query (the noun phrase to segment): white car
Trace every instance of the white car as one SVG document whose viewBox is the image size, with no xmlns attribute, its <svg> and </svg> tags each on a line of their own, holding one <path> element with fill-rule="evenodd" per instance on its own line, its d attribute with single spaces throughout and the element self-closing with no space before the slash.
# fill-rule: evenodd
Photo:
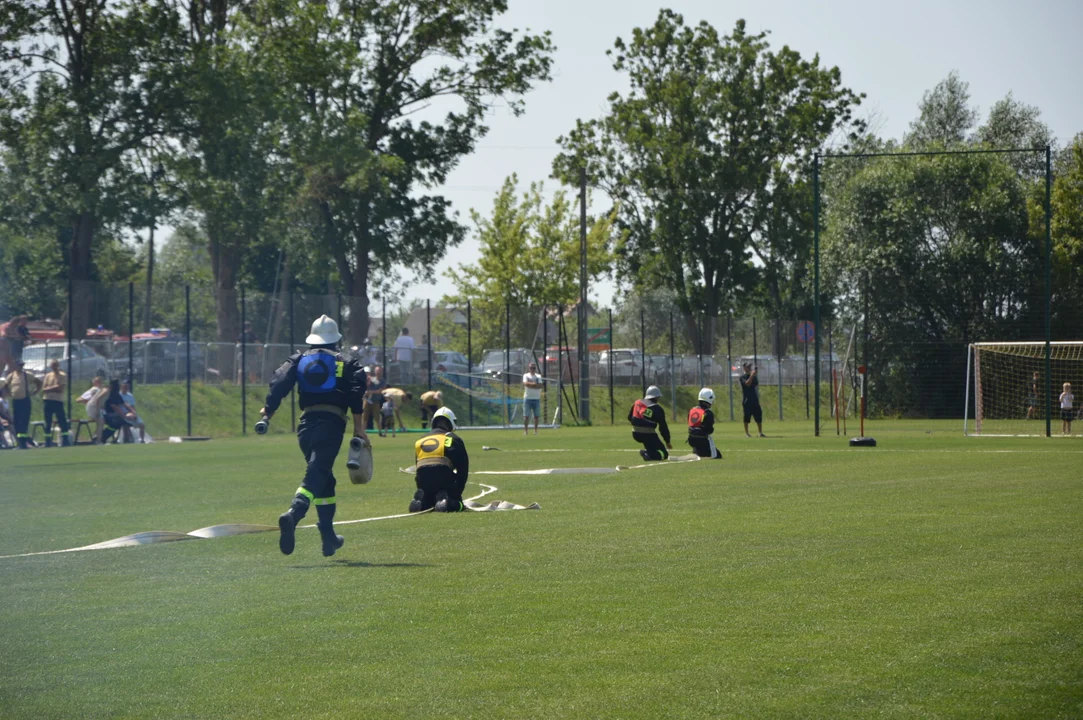
<svg viewBox="0 0 1083 720">
<path fill-rule="evenodd" d="M 69 380 L 90 380 L 96 375 L 109 377 L 109 364 L 106 359 L 86 345 L 76 343 L 73 347 L 74 353 L 71 358 L 71 368 L 69 374 L 67 349 L 69 345 L 63 341 L 51 341 L 47 343 L 34 344 L 24 347 L 22 357 L 25 364 L 25 370 L 39 377 L 43 377 L 49 370 L 49 363 L 56 358 L 60 363 L 60 369 L 69 375 Z"/>
</svg>

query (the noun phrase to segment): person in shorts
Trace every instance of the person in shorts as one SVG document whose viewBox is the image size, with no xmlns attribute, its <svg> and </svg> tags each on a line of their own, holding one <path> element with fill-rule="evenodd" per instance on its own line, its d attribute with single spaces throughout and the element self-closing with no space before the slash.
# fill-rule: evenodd
<svg viewBox="0 0 1083 720">
<path fill-rule="evenodd" d="M 443 399 L 442 392 L 437 390 L 430 390 L 421 394 L 420 399 L 420 411 L 421 425 L 422 429 L 427 429 L 429 425 L 429 420 L 433 417 L 438 409 L 443 406 Z"/>
<path fill-rule="evenodd" d="M 387 397 L 381 406 L 381 428 L 379 434 L 382 437 L 386 437 L 389 431 L 392 437 L 396 435 L 395 418 L 396 409 L 394 401 L 391 397 Z"/>
<path fill-rule="evenodd" d="M 1073 408 L 1074 396 L 1070 382 L 1065 382 L 1062 388 L 1062 392 L 1059 398 L 1061 412 L 1062 426 L 1062 435 L 1071 435 L 1071 426 L 1074 412 Z"/>
<path fill-rule="evenodd" d="M 530 418 L 532 414 L 534 421 L 534 434 L 537 435 L 541 408 L 541 396 L 544 385 L 542 376 L 537 373 L 537 364 L 531 361 L 528 366 L 528 372 L 522 376 L 522 382 L 524 389 L 523 403 L 524 435 L 528 434 Z"/>
<path fill-rule="evenodd" d="M 1027 411 L 1026 415 L 1027 419 L 1038 419 L 1039 386 L 1040 382 L 1039 371 L 1034 371 L 1030 385 L 1030 393 L 1027 398 Z"/>
<path fill-rule="evenodd" d="M 759 437 L 766 437 L 763 432 L 762 421 L 762 408 L 759 401 L 757 372 L 758 368 L 754 367 L 749 361 L 743 364 L 744 373 L 740 378 L 742 393 L 743 420 L 746 436 L 751 437 L 749 430 L 749 424 L 751 420 L 755 420 L 758 429 Z"/>
</svg>

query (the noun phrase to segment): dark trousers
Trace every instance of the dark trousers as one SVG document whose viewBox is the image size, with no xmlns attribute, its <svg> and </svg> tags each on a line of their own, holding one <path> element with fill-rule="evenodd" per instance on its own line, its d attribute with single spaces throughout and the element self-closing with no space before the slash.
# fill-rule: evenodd
<svg viewBox="0 0 1083 720">
<path fill-rule="evenodd" d="M 689 446 L 693 449 L 694 454 L 703 458 L 721 458 L 721 454 L 714 445 L 711 437 L 694 435 L 689 434 L 687 442 Z"/>
<path fill-rule="evenodd" d="M 411 503 L 410 511 L 415 512 L 429 509 L 434 507 L 437 501 L 437 496 L 441 493 L 446 493 L 452 511 L 463 509 L 462 494 L 466 483 L 460 483 L 457 476 L 451 468 L 440 466 L 430 466 L 421 468 L 416 472 L 415 479 L 417 490 L 414 497 L 415 503 Z M 419 501 L 421 506 L 415 505 Z"/>
<path fill-rule="evenodd" d="M 653 433 L 637 433 L 633 432 L 632 438 L 644 446 L 644 450 L 640 454 L 647 460 L 664 460 L 668 459 L 669 455 L 665 445 L 657 435 Z"/>
<path fill-rule="evenodd" d="M 31 402 L 30 398 L 24 398 L 22 399 L 13 399 L 11 402 L 16 438 L 18 447 L 25 449 L 30 439 L 28 432 L 31 415 Z"/>
<path fill-rule="evenodd" d="M 316 501 L 331 499 L 332 503 L 316 503 L 320 504 L 332 504 L 335 495 L 336 479 L 333 473 L 334 463 L 341 448 L 347 420 L 334 414 L 326 412 L 308 412 L 303 414 L 298 427 L 298 440 L 300 448 L 307 461 L 306 471 L 300 487 L 310 492 Z"/>
<path fill-rule="evenodd" d="M 65 407 L 63 401 L 53 400 L 43 400 L 46 440 L 46 446 L 50 448 L 53 444 L 52 428 L 54 416 L 62 435 L 66 437 L 69 430 L 69 425 L 66 416 Z M 67 444 L 63 440 L 61 444 Z"/>
</svg>

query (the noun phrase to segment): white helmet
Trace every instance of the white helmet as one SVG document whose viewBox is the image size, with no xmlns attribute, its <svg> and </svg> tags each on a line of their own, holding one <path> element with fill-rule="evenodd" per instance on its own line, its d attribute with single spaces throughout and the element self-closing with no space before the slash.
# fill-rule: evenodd
<svg viewBox="0 0 1083 720">
<path fill-rule="evenodd" d="M 656 386 L 653 385 L 648 387 L 644 395 L 644 399 L 656 399 L 662 396 L 660 389 Z"/>
<path fill-rule="evenodd" d="M 453 411 L 447 407 L 441 407 L 432 415 L 432 421 L 434 421 L 438 418 L 445 418 L 450 422 L 452 431 L 457 429 L 456 417 Z"/>
<path fill-rule="evenodd" d="M 338 330 L 337 322 L 325 314 L 314 321 L 311 327 L 311 333 L 306 339 L 306 343 L 310 345 L 332 345 L 338 342 L 342 337 Z"/>
<path fill-rule="evenodd" d="M 712 389 L 708 388 L 702 388 L 699 392 L 697 400 L 713 404 L 715 400 L 715 394 Z"/>
</svg>

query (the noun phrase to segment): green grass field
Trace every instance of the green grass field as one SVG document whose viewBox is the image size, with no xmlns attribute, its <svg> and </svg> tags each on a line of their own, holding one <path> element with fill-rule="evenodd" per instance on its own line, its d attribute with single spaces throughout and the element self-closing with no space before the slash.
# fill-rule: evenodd
<svg viewBox="0 0 1083 720">
<path fill-rule="evenodd" d="M 0 718 L 864 718 L 1083 718 L 1083 444 L 1077 439 L 962 438 L 955 422 L 938 429 L 887 421 L 869 424 L 881 447 L 854 450 L 835 437 L 813 438 L 807 423 L 768 425 L 769 439 L 746 439 L 737 425 L 724 423 L 716 437 L 726 460 L 668 465 L 605 475 L 477 476 L 500 490 L 486 498 L 541 504 L 541 511 L 426 515 L 342 526 L 347 545 L 332 559 L 321 557 L 316 530 L 299 530 L 295 555 L 281 556 L 275 532 L 140 547 L 0 559 L 3 660 L 0 664 Z M 220 523 L 273 524 L 292 496 L 304 465 L 293 438 L 280 435 L 176 445 L 114 446 L 0 453 L 0 556 L 72 548 L 146 530 L 188 531 Z M 613 466 L 638 462 L 625 428 L 544 430 L 537 438 L 510 431 L 464 432 L 474 470 Z M 412 436 L 375 440 L 377 475 L 369 486 L 349 486 L 340 455 L 339 521 L 403 513 L 412 494 L 412 477 L 394 471 L 411 463 Z"/>
</svg>

